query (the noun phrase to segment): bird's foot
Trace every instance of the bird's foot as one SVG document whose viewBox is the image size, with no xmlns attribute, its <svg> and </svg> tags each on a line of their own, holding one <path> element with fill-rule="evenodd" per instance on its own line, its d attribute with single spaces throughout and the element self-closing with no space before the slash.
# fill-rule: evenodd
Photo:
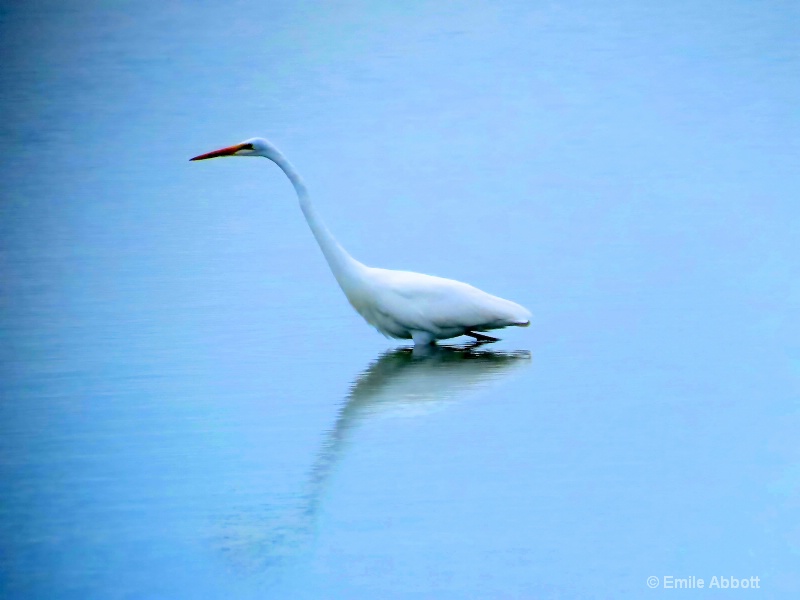
<svg viewBox="0 0 800 600">
<path fill-rule="evenodd" d="M 483 344 L 484 343 L 491 343 L 495 342 L 500 341 L 500 338 L 497 338 L 473 331 L 466 331 L 465 334 L 472 337 L 476 339 L 476 342 Z"/>
</svg>

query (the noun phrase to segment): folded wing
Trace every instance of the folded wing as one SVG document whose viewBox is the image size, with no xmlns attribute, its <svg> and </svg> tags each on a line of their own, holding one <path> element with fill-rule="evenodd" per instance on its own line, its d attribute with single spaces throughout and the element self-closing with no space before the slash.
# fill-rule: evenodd
<svg viewBox="0 0 800 600">
<path fill-rule="evenodd" d="M 529 324 L 531 316 L 529 311 L 518 304 L 487 293 L 468 284 L 448 279 L 410 272 L 373 269 L 372 278 L 375 296 L 379 300 L 373 308 L 376 312 L 374 319 L 388 323 L 386 334 L 396 336 L 392 329 L 401 329 L 433 332 L 438 336 L 451 337 L 469 331 L 486 331 L 515 325 L 522 326 Z M 377 328 L 382 329 L 378 324 L 373 323 Z"/>
</svg>

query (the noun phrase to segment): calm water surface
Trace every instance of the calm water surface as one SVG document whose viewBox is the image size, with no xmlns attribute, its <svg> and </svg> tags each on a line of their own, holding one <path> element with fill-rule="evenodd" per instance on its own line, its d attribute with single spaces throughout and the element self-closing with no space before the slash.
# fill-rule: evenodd
<svg viewBox="0 0 800 600">
<path fill-rule="evenodd" d="M 800 590 L 800 256 L 799 252 L 800 12 L 794 2 L 708 2 L 469 3 L 159 2 L 7 3 L 0 9 L 2 198 L 0 205 L 0 593 L 3 598 L 532 598 L 730 597 L 731 590 L 707 589 L 713 576 L 760 579 L 759 598 L 791 598 Z M 531 329 L 506 332 L 502 342 L 470 352 L 449 348 L 421 356 L 371 331 L 347 305 L 306 228 L 287 180 L 268 161 L 187 162 L 189 157 L 257 135 L 270 137 L 303 172 L 316 203 L 343 244 L 364 263 L 455 277 L 526 305 L 535 314 Z M 660 585 L 666 576 L 705 578 L 706 590 L 674 592 Z"/>
</svg>

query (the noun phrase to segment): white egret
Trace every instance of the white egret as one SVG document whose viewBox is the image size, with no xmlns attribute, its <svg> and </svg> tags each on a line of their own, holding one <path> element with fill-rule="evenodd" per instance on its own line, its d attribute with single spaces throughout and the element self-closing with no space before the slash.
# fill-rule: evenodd
<svg viewBox="0 0 800 600">
<path fill-rule="evenodd" d="M 271 160 L 283 170 L 296 191 L 301 209 L 313 234 L 316 239 L 332 272 L 351 305 L 370 324 L 387 337 L 413 340 L 416 346 L 434 344 L 438 340 L 467 335 L 481 342 L 492 342 L 498 339 L 481 333 L 510 326 L 527 327 L 530 323 L 530 312 L 518 304 L 489 294 L 462 282 L 418 273 L 369 267 L 352 258 L 334 238 L 314 208 L 304 183 L 296 170 L 274 145 L 262 138 L 252 138 L 238 144 L 197 156 L 189 160 L 195 161 L 225 156 L 263 157 Z"/>
</svg>

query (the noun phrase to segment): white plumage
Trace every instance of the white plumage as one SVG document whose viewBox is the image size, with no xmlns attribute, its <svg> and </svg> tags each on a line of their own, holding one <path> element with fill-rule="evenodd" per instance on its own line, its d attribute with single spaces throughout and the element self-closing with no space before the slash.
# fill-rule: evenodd
<svg viewBox="0 0 800 600">
<path fill-rule="evenodd" d="M 518 304 L 486 293 L 468 284 L 453 280 L 418 273 L 368 267 L 352 258 L 337 242 L 314 209 L 304 183 L 295 169 L 273 145 L 261 138 L 253 138 L 241 143 L 192 158 L 191 160 L 200 160 L 223 156 L 258 156 L 270 159 L 284 171 L 296 190 L 302 211 L 337 281 L 355 310 L 371 325 L 386 336 L 401 339 L 413 339 L 416 345 L 431 344 L 437 340 L 469 335 L 480 341 L 497 341 L 481 333 L 510 326 L 529 326 L 531 316 L 528 310 Z"/>
</svg>

